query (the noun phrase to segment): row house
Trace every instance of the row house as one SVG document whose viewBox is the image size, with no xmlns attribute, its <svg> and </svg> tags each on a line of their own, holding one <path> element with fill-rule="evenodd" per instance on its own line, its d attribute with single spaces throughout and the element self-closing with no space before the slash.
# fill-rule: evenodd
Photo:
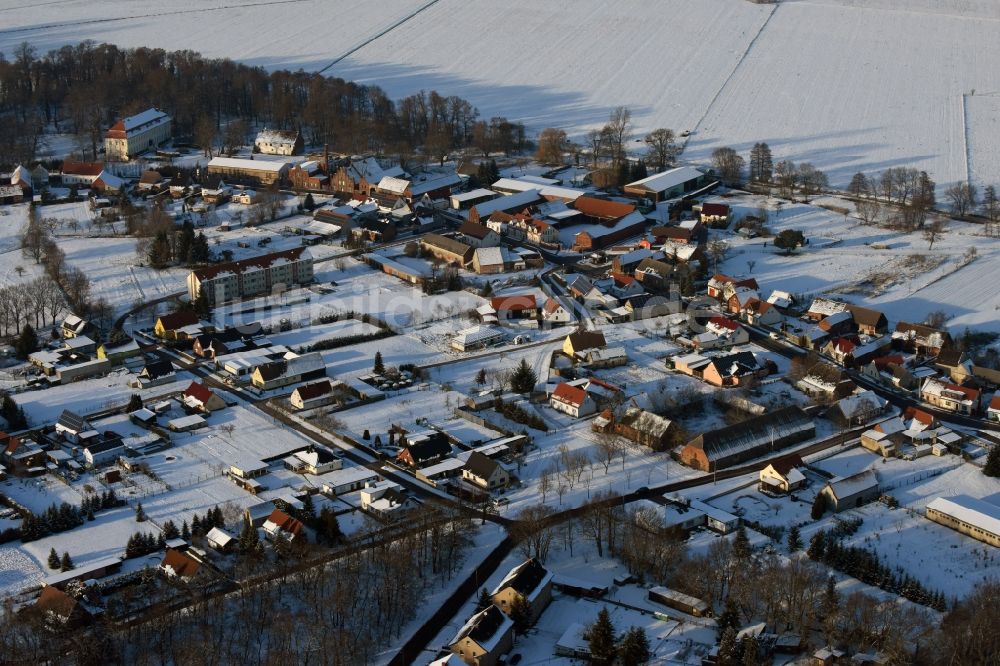
<svg viewBox="0 0 1000 666">
<path fill-rule="evenodd" d="M 718 300 L 728 300 L 738 288 L 743 288 L 753 290 L 759 290 L 759 286 L 755 278 L 734 278 L 724 274 L 718 273 L 709 279 L 707 287 L 707 295 Z"/>
<path fill-rule="evenodd" d="M 951 347 L 953 343 L 952 337 L 948 331 L 934 328 L 921 324 L 917 324 L 899 321 L 892 335 L 893 344 L 898 346 L 901 350 L 926 356 L 938 356 L 943 350 Z"/>
<path fill-rule="evenodd" d="M 240 261 L 218 264 L 192 271 L 187 278 L 188 294 L 193 302 L 203 295 L 210 305 L 247 297 L 272 293 L 276 290 L 307 284 L 313 281 L 313 258 L 306 248 L 299 247 Z"/>
<path fill-rule="evenodd" d="M 920 392 L 921 399 L 934 406 L 945 410 L 965 415 L 971 415 L 978 414 L 982 406 L 982 393 L 977 389 L 950 383 L 934 378 L 927 378 L 921 387 Z"/>
</svg>

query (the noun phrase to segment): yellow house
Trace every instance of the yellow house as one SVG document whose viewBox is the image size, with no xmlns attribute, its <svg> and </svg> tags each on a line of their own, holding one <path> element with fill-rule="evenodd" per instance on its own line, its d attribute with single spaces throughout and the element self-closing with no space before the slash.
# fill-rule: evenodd
<svg viewBox="0 0 1000 666">
<path fill-rule="evenodd" d="M 581 331 L 567 336 L 562 349 L 564 354 L 574 358 L 577 353 L 589 349 L 602 348 L 607 345 L 603 333 L 596 331 Z"/>
<path fill-rule="evenodd" d="M 127 342 L 113 346 L 109 343 L 100 344 L 97 349 L 97 357 L 100 359 L 105 359 L 109 361 L 113 364 L 118 364 L 123 362 L 127 359 L 141 355 L 141 349 L 138 344 L 133 340 L 128 340 Z"/>
<path fill-rule="evenodd" d="M 470 666 L 495 666 L 499 661 L 501 656 L 507 653 L 513 646 L 513 621 L 494 605 L 490 605 L 488 608 L 472 616 L 449 644 L 450 650 Z"/>
<path fill-rule="evenodd" d="M 178 311 L 159 317 L 156 322 L 154 328 L 154 332 L 157 337 L 168 340 L 174 340 L 178 339 L 178 330 L 190 326 L 196 325 L 200 322 L 197 314 L 191 311 Z"/>
<path fill-rule="evenodd" d="M 535 559 L 531 558 L 511 570 L 494 590 L 491 595 L 494 604 L 509 615 L 516 599 L 521 598 L 527 603 L 531 610 L 531 624 L 537 620 L 550 602 L 552 597 L 553 575 Z"/>
<path fill-rule="evenodd" d="M 761 487 L 773 491 L 787 493 L 803 486 L 806 480 L 799 468 L 803 465 L 801 458 L 796 454 L 790 454 L 774 461 L 760 471 L 759 476 Z"/>
</svg>

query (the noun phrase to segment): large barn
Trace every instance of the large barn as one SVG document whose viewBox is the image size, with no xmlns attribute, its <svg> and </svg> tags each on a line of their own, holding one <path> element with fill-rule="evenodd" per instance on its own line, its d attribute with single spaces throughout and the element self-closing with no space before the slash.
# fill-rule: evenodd
<svg viewBox="0 0 1000 666">
<path fill-rule="evenodd" d="M 815 435 L 815 425 L 811 417 L 797 406 L 790 406 L 729 426 L 701 434 L 683 447 L 680 455 L 682 463 L 703 471 L 709 472 L 733 466 L 739 463 L 771 452 L 780 450 L 811 438 Z"/>
</svg>

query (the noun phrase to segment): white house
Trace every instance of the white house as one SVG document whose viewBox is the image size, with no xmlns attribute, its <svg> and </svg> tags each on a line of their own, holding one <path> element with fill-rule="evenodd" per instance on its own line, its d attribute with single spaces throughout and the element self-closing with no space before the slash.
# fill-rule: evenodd
<svg viewBox="0 0 1000 666">
<path fill-rule="evenodd" d="M 569 323 L 572 319 L 572 315 L 560 302 L 553 298 L 549 298 L 544 305 L 542 311 L 542 318 L 546 321 L 554 323 Z"/>
<path fill-rule="evenodd" d="M 592 414 L 598 410 L 595 402 L 584 388 L 573 386 L 567 383 L 562 383 L 557 386 L 550 398 L 550 406 L 558 411 L 565 413 L 573 417 L 578 418 Z"/>
</svg>

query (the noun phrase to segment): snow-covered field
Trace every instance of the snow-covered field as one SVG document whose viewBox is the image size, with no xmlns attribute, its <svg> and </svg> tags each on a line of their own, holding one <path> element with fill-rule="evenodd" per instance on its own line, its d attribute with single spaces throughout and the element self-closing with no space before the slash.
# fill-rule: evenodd
<svg viewBox="0 0 1000 666">
<path fill-rule="evenodd" d="M 723 200 L 734 206 L 734 218 L 755 214 L 762 202 L 769 210 L 768 228 L 775 234 L 785 229 L 801 230 L 810 243 L 790 257 L 777 252 L 768 238 L 743 239 L 727 232 L 718 232 L 733 248 L 720 270 L 733 275 L 752 275 L 765 295 L 777 288 L 799 294 L 829 293 L 882 310 L 893 324 L 899 320 L 922 322 L 930 311 L 942 310 L 951 318 L 947 326 L 959 334 L 966 327 L 1000 332 L 1000 297 L 992 287 L 1000 250 L 1000 244 L 982 235 L 982 226 L 952 221 L 947 224 L 947 231 L 931 248 L 919 231 L 907 234 L 859 224 L 859 219 L 821 208 L 818 204 L 848 207 L 852 204 L 833 197 L 816 200 L 815 205 L 784 203 L 777 212 L 774 201 L 758 196 L 737 195 Z M 966 253 L 973 247 L 977 258 L 965 265 Z M 874 276 L 882 286 L 868 284 Z"/>
<path fill-rule="evenodd" d="M 1000 42 L 994 38 L 1000 19 L 1000 5 L 989 0 L 802 0 L 759 6 L 742 0 L 663 0 L 659 2 L 579 0 L 489 2 L 485 0 L 398 0 L 379 4 L 377 10 L 358 0 L 306 0 L 233 6 L 207 0 L 185 0 L 165 6 L 145 0 L 128 3 L 69 1 L 5 8 L 0 36 L 0 50 L 8 54 L 25 39 L 43 51 L 87 38 L 122 45 L 196 50 L 208 56 L 227 57 L 268 68 L 306 69 L 382 86 L 394 98 L 432 89 L 469 98 L 486 118 L 503 115 L 523 121 L 533 129 L 559 125 L 577 136 L 604 122 L 610 109 L 623 104 L 632 108 L 638 132 L 662 126 L 694 131 L 686 156 L 702 161 L 720 144 L 746 149 L 755 141 L 768 140 L 777 157 L 810 162 L 830 172 L 834 184 L 845 184 L 853 172 L 902 165 L 929 170 L 940 185 L 966 179 L 970 164 L 974 180 L 996 178 L 996 107 L 985 96 L 1000 91 Z"/>
</svg>

